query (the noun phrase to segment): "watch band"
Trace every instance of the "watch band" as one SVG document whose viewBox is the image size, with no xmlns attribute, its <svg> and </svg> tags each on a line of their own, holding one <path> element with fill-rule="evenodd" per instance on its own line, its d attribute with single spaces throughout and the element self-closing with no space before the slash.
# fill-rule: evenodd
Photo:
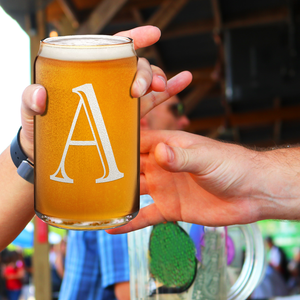
<svg viewBox="0 0 300 300">
<path fill-rule="evenodd" d="M 28 158 L 22 149 L 20 142 L 20 132 L 22 128 L 21 126 L 17 134 L 13 140 L 10 147 L 10 152 L 12 160 L 15 165 L 18 169 L 17 170 L 18 174 L 24 179 L 31 183 L 35 182 L 34 181 L 34 170 L 33 165 L 28 159 Z"/>
</svg>

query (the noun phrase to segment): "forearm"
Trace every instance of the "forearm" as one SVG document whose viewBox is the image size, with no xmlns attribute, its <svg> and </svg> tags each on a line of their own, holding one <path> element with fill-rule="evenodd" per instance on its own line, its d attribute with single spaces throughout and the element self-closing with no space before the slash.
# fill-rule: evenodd
<svg viewBox="0 0 300 300">
<path fill-rule="evenodd" d="M 29 183 L 17 174 L 17 170 L 10 156 L 10 146 L 0 155 L 0 191 L 1 189 L 0 198 L 1 211 L 0 218 L 0 250 L 6 247 L 22 230 L 31 219 L 34 214 L 33 189 L 33 185 Z"/>
<path fill-rule="evenodd" d="M 261 152 L 260 167 L 261 174 L 256 181 L 257 183 L 257 192 L 255 197 L 260 200 L 260 219 L 272 219 L 295 220 L 300 220 L 300 148 L 286 148 L 271 151 Z"/>
</svg>

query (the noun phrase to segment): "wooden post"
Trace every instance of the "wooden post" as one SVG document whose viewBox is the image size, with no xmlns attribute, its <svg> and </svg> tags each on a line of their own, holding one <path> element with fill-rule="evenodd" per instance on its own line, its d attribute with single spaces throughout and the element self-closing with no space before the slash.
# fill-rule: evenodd
<svg viewBox="0 0 300 300">
<path fill-rule="evenodd" d="M 34 245 L 33 266 L 33 271 L 35 291 L 35 300 L 52 300 L 51 281 L 51 277 L 49 259 L 48 229 L 48 225 L 42 221 L 37 217 L 35 217 Z"/>
<path fill-rule="evenodd" d="M 35 217 L 34 222 L 35 227 L 34 234 L 34 243 L 33 266 L 33 275 L 35 290 L 35 300 L 52 300 L 51 283 L 51 277 L 49 259 L 48 229 L 48 225 L 47 225 L 37 217 Z M 31 75 L 31 81 L 33 84 L 34 62 L 39 49 L 40 40 L 47 37 L 46 26 L 46 18 L 44 8 L 43 10 L 41 1 L 37 1 L 37 10 L 34 16 L 27 16 L 27 32 L 30 37 Z"/>
</svg>

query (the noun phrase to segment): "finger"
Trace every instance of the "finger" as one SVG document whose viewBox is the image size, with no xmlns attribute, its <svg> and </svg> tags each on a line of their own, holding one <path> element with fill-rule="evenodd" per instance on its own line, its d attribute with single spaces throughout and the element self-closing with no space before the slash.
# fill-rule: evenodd
<svg viewBox="0 0 300 300">
<path fill-rule="evenodd" d="M 147 155 L 151 152 L 154 152 L 155 148 L 160 142 L 167 143 L 173 146 L 187 147 L 194 142 L 194 135 L 181 131 L 171 130 L 141 130 L 140 148 L 141 160 L 144 154 Z M 143 164 L 140 171 L 143 171 Z"/>
<path fill-rule="evenodd" d="M 147 154 L 142 154 L 141 152 L 140 157 L 140 173 L 144 173 L 145 171 L 148 158 L 149 155 Z"/>
<path fill-rule="evenodd" d="M 141 154 L 140 157 L 140 195 L 148 194 L 148 187 L 146 178 L 145 174 L 146 170 L 147 160 L 149 159 L 149 155 L 147 154 Z"/>
<path fill-rule="evenodd" d="M 159 142 L 165 141 L 160 132 L 153 130 L 141 130 L 140 135 L 141 135 L 140 142 L 140 148 L 141 168 L 141 172 L 145 171 L 144 170 L 143 155 L 141 154 L 148 154 L 151 150 L 155 151 L 154 150 L 156 146 Z M 156 132 L 159 135 L 157 136 L 156 137 Z M 157 143 L 156 140 L 156 139 L 158 139 Z"/>
<path fill-rule="evenodd" d="M 136 75 L 131 89 L 131 93 L 132 97 L 137 98 L 141 97 L 147 93 L 151 92 L 152 90 L 159 91 L 165 91 L 167 84 L 167 80 L 166 76 L 163 71 L 159 67 L 151 65 L 151 67 L 149 63 L 145 58 L 139 58 Z"/>
<path fill-rule="evenodd" d="M 135 49 L 137 49 L 145 47 L 152 45 L 158 41 L 161 35 L 160 29 L 157 27 L 149 25 L 145 26 L 141 26 L 127 31 L 123 31 L 116 34 L 118 36 L 124 36 L 133 39 Z"/>
<path fill-rule="evenodd" d="M 141 98 L 141 116 L 143 116 L 156 106 L 182 91 L 184 89 L 191 83 L 192 79 L 192 75 L 191 73 L 187 71 L 183 71 L 172 78 L 167 82 L 167 86 L 165 90 L 161 92 L 153 91 L 149 93 L 142 97 Z"/>
<path fill-rule="evenodd" d="M 131 89 L 131 95 L 133 98 L 137 98 L 141 97 L 146 93 L 150 86 L 152 81 L 153 73 L 152 74 L 152 69 L 148 61 L 144 58 L 139 58 L 138 62 L 136 75 Z"/>
<path fill-rule="evenodd" d="M 114 229 L 107 230 L 105 231 L 111 234 L 118 234 L 125 233 L 140 229 L 149 226 L 165 222 L 167 221 L 160 212 L 155 204 L 150 204 L 150 205 L 141 209 L 138 214 L 136 218 L 131 221 L 127 224 L 121 227 Z"/>
<path fill-rule="evenodd" d="M 164 143 L 160 143 L 156 146 L 155 153 L 155 158 L 158 164 L 163 168 L 168 171 L 175 172 L 187 172 L 199 175 L 202 175 L 207 166 L 211 163 L 210 158 L 211 160 L 211 155 L 205 155 L 205 151 L 208 154 L 205 150 L 201 151 L 201 155 L 202 159 L 200 159 L 200 147 L 191 149 L 186 149 L 179 147 L 175 147 L 167 145 Z M 205 157 L 205 159 L 202 158 Z"/>
<path fill-rule="evenodd" d="M 152 74 L 153 74 L 152 78 L 152 82 L 150 87 L 147 93 L 150 93 L 151 91 L 164 92 L 167 87 L 167 77 L 162 69 L 156 66 L 152 65 L 151 64 Z"/>
<path fill-rule="evenodd" d="M 148 186 L 147 183 L 146 178 L 144 173 L 140 173 L 140 195 L 144 195 L 149 194 Z"/>
<path fill-rule="evenodd" d="M 141 172 L 144 172 L 144 169 L 146 164 L 146 160 L 149 153 L 154 151 L 158 143 L 163 142 L 165 142 L 170 139 L 173 135 L 173 131 L 155 130 L 141 130 L 140 135 L 141 135 L 140 142 L 140 148 L 141 168 Z"/>
</svg>

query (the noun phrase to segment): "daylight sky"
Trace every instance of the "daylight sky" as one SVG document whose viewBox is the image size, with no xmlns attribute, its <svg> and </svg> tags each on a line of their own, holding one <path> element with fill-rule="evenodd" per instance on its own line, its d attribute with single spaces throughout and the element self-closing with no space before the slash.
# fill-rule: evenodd
<svg viewBox="0 0 300 300">
<path fill-rule="evenodd" d="M 22 93 L 26 86 L 30 84 L 30 43 L 28 35 L 22 30 L 16 21 L 6 14 L 0 6 L 0 72 L 0 154 L 11 142 L 21 124 L 20 119 L 20 106 Z"/>
</svg>

